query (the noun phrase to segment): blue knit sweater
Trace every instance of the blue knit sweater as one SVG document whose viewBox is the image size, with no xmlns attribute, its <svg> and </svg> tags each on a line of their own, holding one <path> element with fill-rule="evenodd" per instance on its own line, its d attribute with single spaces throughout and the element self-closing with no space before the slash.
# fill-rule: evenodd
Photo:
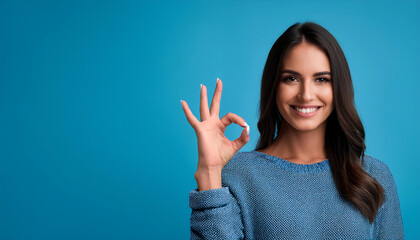
<svg viewBox="0 0 420 240">
<path fill-rule="evenodd" d="M 376 215 L 374 222 L 370 224 L 367 218 L 353 205 L 342 198 L 339 194 L 334 183 L 328 159 L 314 164 L 296 164 L 274 156 L 255 151 L 248 152 L 237 152 L 222 170 L 222 188 L 203 191 L 192 190 L 189 194 L 189 205 L 192 210 L 191 215 L 191 239 L 350 239 L 404 239 L 403 228 L 399 199 L 395 182 L 387 165 L 378 159 L 366 156 L 364 162 L 363 169 L 380 183 L 385 192 L 385 201 Z"/>
</svg>

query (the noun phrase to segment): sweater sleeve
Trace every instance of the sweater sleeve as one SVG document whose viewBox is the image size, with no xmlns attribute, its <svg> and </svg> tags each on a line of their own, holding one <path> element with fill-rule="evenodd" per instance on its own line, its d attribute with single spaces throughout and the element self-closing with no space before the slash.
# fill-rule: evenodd
<svg viewBox="0 0 420 240">
<path fill-rule="evenodd" d="M 241 218 L 240 209 L 237 201 L 230 192 L 228 187 L 223 187 L 221 188 L 203 191 L 197 191 L 197 188 L 189 192 L 189 205 L 192 210 L 190 221 L 191 227 L 190 229 L 191 239 L 244 239 L 243 226 Z"/>
<path fill-rule="evenodd" d="M 384 188 L 385 200 L 376 217 L 374 221 L 374 229 L 375 239 L 404 239 L 403 226 L 399 199 L 395 182 L 391 172 L 388 166 L 384 165 L 384 169 L 381 177 L 383 180 L 381 183 L 382 187 Z"/>
</svg>

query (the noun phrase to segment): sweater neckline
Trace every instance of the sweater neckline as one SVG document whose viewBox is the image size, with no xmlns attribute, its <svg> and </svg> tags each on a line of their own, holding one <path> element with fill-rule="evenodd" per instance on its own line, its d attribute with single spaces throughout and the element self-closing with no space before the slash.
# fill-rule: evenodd
<svg viewBox="0 0 420 240">
<path fill-rule="evenodd" d="M 255 154 L 278 164 L 281 168 L 289 170 L 296 172 L 308 173 L 309 172 L 316 172 L 328 170 L 330 169 L 330 164 L 328 159 L 326 159 L 320 162 L 312 164 L 297 164 L 278 157 L 254 150 L 250 152 Z"/>
</svg>

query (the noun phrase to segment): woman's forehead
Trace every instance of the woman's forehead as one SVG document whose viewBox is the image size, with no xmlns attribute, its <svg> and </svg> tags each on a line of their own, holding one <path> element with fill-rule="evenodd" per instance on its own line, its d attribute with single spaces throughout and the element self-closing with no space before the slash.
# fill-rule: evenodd
<svg viewBox="0 0 420 240">
<path fill-rule="evenodd" d="M 322 49 L 315 45 L 307 42 L 302 42 L 289 50 L 285 56 L 283 63 L 283 69 L 293 70 L 300 73 L 304 75 L 307 74 L 311 74 L 315 72 L 330 71 L 330 65 L 328 57 Z"/>
</svg>

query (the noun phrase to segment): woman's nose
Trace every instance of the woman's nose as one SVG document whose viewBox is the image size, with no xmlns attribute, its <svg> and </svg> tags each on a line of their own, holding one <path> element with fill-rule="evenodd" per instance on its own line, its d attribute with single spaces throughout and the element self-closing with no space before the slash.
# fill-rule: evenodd
<svg viewBox="0 0 420 240">
<path fill-rule="evenodd" d="M 314 90 L 312 84 L 308 81 L 304 81 L 300 87 L 300 90 L 298 96 L 302 101 L 307 102 L 311 101 L 313 98 Z"/>
</svg>

